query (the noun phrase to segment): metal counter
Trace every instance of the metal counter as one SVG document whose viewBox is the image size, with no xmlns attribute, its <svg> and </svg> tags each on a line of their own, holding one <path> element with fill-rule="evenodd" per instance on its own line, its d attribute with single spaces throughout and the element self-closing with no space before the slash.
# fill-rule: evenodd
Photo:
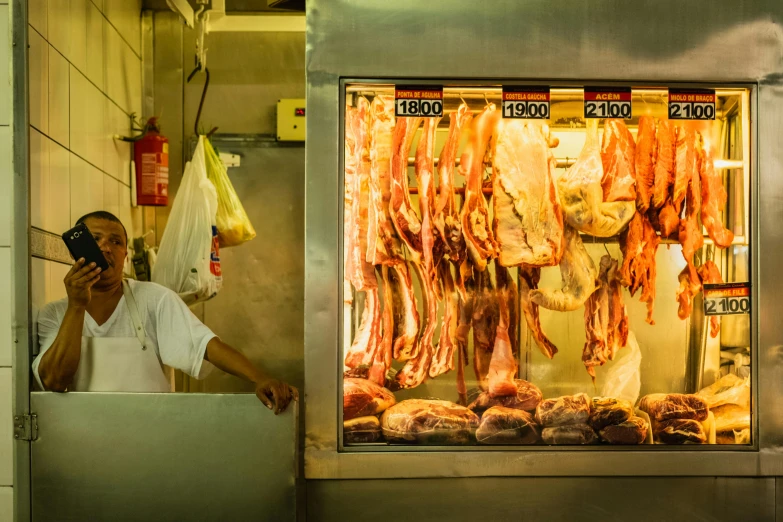
<svg viewBox="0 0 783 522">
<path fill-rule="evenodd" d="M 201 394 L 59 393 L 33 392 L 30 406 L 37 416 L 37 439 L 31 445 L 32 475 L 32 520 L 42 521 L 127 520 L 253 520 L 280 521 L 296 519 L 296 494 L 298 414 L 296 403 L 277 418 L 260 403 L 254 394 Z"/>
<path fill-rule="evenodd" d="M 632 11 L 626 2 L 500 1 L 489 4 L 464 0 L 403 1 L 387 5 L 353 0 L 308 1 L 307 32 L 308 121 L 306 158 L 305 279 L 305 377 L 308 406 L 306 413 L 305 476 L 309 479 L 541 476 L 771 476 L 783 474 L 783 415 L 778 405 L 783 396 L 783 333 L 777 296 L 783 293 L 778 267 L 783 265 L 781 206 L 778 195 L 783 193 L 783 149 L 779 148 L 783 109 L 783 4 L 775 0 L 748 2 L 667 0 L 635 6 Z M 340 82 L 352 79 L 454 80 L 611 81 L 692 85 L 708 82 L 750 85 L 752 177 L 750 208 L 751 280 L 754 290 L 752 323 L 754 411 L 757 415 L 756 445 L 748 450 L 656 447 L 649 450 L 566 450 L 554 448 L 514 451 L 441 448 L 433 452 L 385 451 L 342 452 L 338 446 L 342 288 L 342 191 L 340 114 L 345 102 Z"/>
</svg>

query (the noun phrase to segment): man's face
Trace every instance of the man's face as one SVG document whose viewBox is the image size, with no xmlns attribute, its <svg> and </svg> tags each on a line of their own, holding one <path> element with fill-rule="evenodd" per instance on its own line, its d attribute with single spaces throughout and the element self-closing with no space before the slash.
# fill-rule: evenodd
<svg viewBox="0 0 783 522">
<path fill-rule="evenodd" d="M 124 263 L 127 253 L 127 240 L 122 226 L 118 223 L 98 218 L 88 218 L 83 222 L 91 232 L 103 254 L 109 266 L 109 268 L 100 274 L 100 278 L 99 285 L 108 283 L 112 283 L 122 279 Z"/>
</svg>

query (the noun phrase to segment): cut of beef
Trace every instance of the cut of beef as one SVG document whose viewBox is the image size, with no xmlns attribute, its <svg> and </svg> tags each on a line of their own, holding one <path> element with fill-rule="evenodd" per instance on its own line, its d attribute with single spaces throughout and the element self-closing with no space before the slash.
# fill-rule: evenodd
<svg viewBox="0 0 783 522">
<path fill-rule="evenodd" d="M 486 444 L 534 444 L 540 439 L 538 427 L 531 414 L 522 410 L 508 408 L 501 406 L 496 406 L 486 410 L 481 419 L 481 423 L 476 432 L 477 443 Z"/>
<path fill-rule="evenodd" d="M 391 195 L 391 174 L 390 167 L 393 129 L 395 125 L 394 99 L 384 96 L 376 96 L 370 106 L 370 203 L 368 215 L 367 244 L 366 260 L 373 265 L 384 264 L 394 264 L 403 258 L 400 242 L 390 217 L 389 206 Z"/>
<path fill-rule="evenodd" d="M 366 416 L 348 420 L 343 422 L 343 441 L 347 444 L 368 443 L 377 442 L 382 438 L 382 434 L 380 422 L 378 418 L 374 416 Z"/>
<path fill-rule="evenodd" d="M 580 393 L 575 395 L 543 400 L 537 407 L 536 412 L 536 420 L 541 425 L 547 427 L 561 426 L 575 424 L 585 424 L 589 418 L 591 409 L 591 402 L 589 397 L 585 393 Z"/>
<path fill-rule="evenodd" d="M 603 170 L 603 177 L 601 181 L 603 192 L 603 198 L 605 202 L 625 201 L 636 201 L 635 143 L 633 136 L 622 119 L 606 119 L 605 123 L 601 146 L 601 155 Z"/>
<path fill-rule="evenodd" d="M 670 419 L 692 419 L 700 421 L 706 420 L 709 410 L 706 402 L 703 398 L 696 395 L 686 394 L 665 394 L 659 393 L 643 396 L 639 404 L 639 408 L 647 413 L 650 417 L 656 421 L 662 421 Z"/>
<path fill-rule="evenodd" d="M 459 264 L 466 256 L 466 247 L 459 215 L 459 208 L 455 201 L 454 169 L 458 150 L 462 136 L 472 118 L 472 113 L 466 104 L 462 103 L 457 110 L 451 113 L 450 118 L 449 132 L 439 158 L 438 168 L 439 180 L 439 193 L 433 219 L 434 224 L 440 236 L 445 252 L 452 263 Z"/>
<path fill-rule="evenodd" d="M 343 419 L 348 420 L 360 417 L 375 415 L 382 412 L 391 406 L 396 402 L 394 395 L 387 389 L 380 386 L 368 380 L 355 378 L 345 378 L 343 385 L 344 400 L 343 405 Z"/>
<path fill-rule="evenodd" d="M 497 246 L 491 229 L 487 202 L 483 193 L 484 165 L 484 157 L 496 124 L 500 117 L 500 113 L 496 111 L 494 104 L 489 104 L 482 113 L 472 121 L 470 139 L 461 159 L 461 167 L 466 172 L 465 195 L 464 203 L 461 212 L 461 219 L 462 229 L 468 252 L 478 271 L 485 271 L 487 260 L 497 254 Z"/>
<path fill-rule="evenodd" d="M 620 233 L 631 219 L 636 210 L 635 193 L 632 201 L 605 201 L 602 183 L 604 176 L 598 137 L 598 119 L 589 119 L 587 123 L 586 142 L 575 164 L 558 179 L 558 191 L 566 223 L 579 231 L 598 237 L 611 237 Z M 613 193 L 610 186 L 608 192 Z"/>
<path fill-rule="evenodd" d="M 483 392 L 467 407 L 481 416 L 484 411 L 494 406 L 498 406 L 534 412 L 539 403 L 542 401 L 542 394 L 539 388 L 530 382 L 520 379 L 515 379 L 516 391 L 515 395 L 499 397 L 493 397 L 487 392 Z"/>
<path fill-rule="evenodd" d="M 540 350 L 547 358 L 552 359 L 559 349 L 551 342 L 543 331 L 540 321 L 539 308 L 537 304 L 530 299 L 530 293 L 538 288 L 538 284 L 540 280 L 540 268 L 533 268 L 519 267 L 518 271 L 519 279 L 519 291 L 520 307 L 525 317 L 526 324 L 532 336 Z"/>
<path fill-rule="evenodd" d="M 559 264 L 563 251 L 563 218 L 554 179 L 555 159 L 549 148 L 551 141 L 548 126 L 533 121 L 515 120 L 501 120 L 494 142 L 493 165 L 493 200 L 495 220 L 495 236 L 499 246 L 499 259 L 501 264 L 506 267 L 524 265 L 530 267 L 553 266 Z"/>
<path fill-rule="evenodd" d="M 578 424 L 574 425 L 551 427 L 544 428 L 542 432 L 542 439 L 545 444 L 554 445 L 585 445 L 595 443 L 598 439 L 593 429 L 585 424 Z"/>
<path fill-rule="evenodd" d="M 586 250 L 578 232 L 569 226 L 565 226 L 565 233 L 566 248 L 560 262 L 560 270 L 563 283 L 562 288 L 557 290 L 541 289 L 532 290 L 529 294 L 532 302 L 542 307 L 557 311 L 572 311 L 580 308 L 593 292 L 596 286 L 597 271 L 592 259 Z"/>
<path fill-rule="evenodd" d="M 595 431 L 599 431 L 608 426 L 614 424 L 621 424 L 629 419 L 634 415 L 633 406 L 629 401 L 607 397 L 596 397 L 592 399 L 592 407 L 588 423 Z"/>
<path fill-rule="evenodd" d="M 644 419 L 634 416 L 621 423 L 607 426 L 599 432 L 601 439 L 610 444 L 623 445 L 636 445 L 641 444 L 645 441 L 648 431 L 648 423 Z"/>
<path fill-rule="evenodd" d="M 707 438 L 702 424 L 696 420 L 688 419 L 672 419 L 654 423 L 653 431 L 655 440 L 665 444 L 678 444 L 691 443 L 702 444 L 706 442 Z"/>
<path fill-rule="evenodd" d="M 479 418 L 476 414 L 464 407 L 448 401 L 434 400 L 410 399 L 401 402 L 386 410 L 380 419 L 384 436 L 390 442 L 412 442 L 426 444 L 440 444 L 444 445 L 465 444 L 471 442 L 479 425 Z"/>
</svg>

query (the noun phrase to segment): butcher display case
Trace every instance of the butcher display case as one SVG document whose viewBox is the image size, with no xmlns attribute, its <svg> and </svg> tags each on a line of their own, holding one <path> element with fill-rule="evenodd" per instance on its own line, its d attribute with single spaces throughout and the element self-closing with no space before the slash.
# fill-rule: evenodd
<svg viewBox="0 0 783 522">
<path fill-rule="evenodd" d="M 688 3 L 666 2 L 653 13 L 630 12 L 618 3 L 505 3 L 496 10 L 476 3 L 437 1 L 414 7 L 368 7 L 352 0 L 323 4 L 316 0 L 308 15 L 308 92 L 305 322 L 306 402 L 305 477 L 316 479 L 590 476 L 771 476 L 783 474 L 783 418 L 777 405 L 783 398 L 782 330 L 777 297 L 783 293 L 779 192 L 783 189 L 778 115 L 783 109 L 778 48 L 762 35 L 773 34 L 767 14 L 780 8 L 761 3 L 744 12 L 723 1 L 707 10 Z"/>
<path fill-rule="evenodd" d="M 486 446 L 533 450 L 544 446 L 617 447 L 639 450 L 665 444 L 688 450 L 692 444 L 752 448 L 752 370 L 749 201 L 751 196 L 750 89 L 744 86 L 610 83 L 594 86 L 579 82 L 457 82 L 446 80 L 421 84 L 402 79 L 393 82 L 357 81 L 344 83 L 342 125 L 344 139 L 342 371 L 342 446 L 345 451 L 381 447 L 399 451 L 426 450 L 434 446 Z"/>
</svg>

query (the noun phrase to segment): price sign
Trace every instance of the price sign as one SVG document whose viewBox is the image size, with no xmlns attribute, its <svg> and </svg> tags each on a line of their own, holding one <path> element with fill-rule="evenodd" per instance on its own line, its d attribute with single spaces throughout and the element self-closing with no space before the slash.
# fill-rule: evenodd
<svg viewBox="0 0 783 522">
<path fill-rule="evenodd" d="M 529 119 L 549 119 L 550 109 L 550 88 L 546 86 L 503 86 L 502 91 L 502 118 Z"/>
<path fill-rule="evenodd" d="M 395 116 L 400 117 L 443 117 L 443 86 L 438 86 L 428 85 L 426 86 L 395 86 Z"/>
<path fill-rule="evenodd" d="M 746 314 L 750 313 L 750 283 L 746 282 L 739 283 L 703 284 L 704 308 L 704 312 L 706 316 L 721 315 L 729 315 Z"/>
<path fill-rule="evenodd" d="M 584 87 L 584 118 L 610 118 L 631 119 L 632 110 L 632 105 L 631 98 L 632 92 L 630 87 Z"/>
<path fill-rule="evenodd" d="M 715 120 L 715 106 L 716 96 L 714 90 L 706 89 L 672 89 L 668 90 L 668 105 L 669 119 L 706 120 Z"/>
</svg>

